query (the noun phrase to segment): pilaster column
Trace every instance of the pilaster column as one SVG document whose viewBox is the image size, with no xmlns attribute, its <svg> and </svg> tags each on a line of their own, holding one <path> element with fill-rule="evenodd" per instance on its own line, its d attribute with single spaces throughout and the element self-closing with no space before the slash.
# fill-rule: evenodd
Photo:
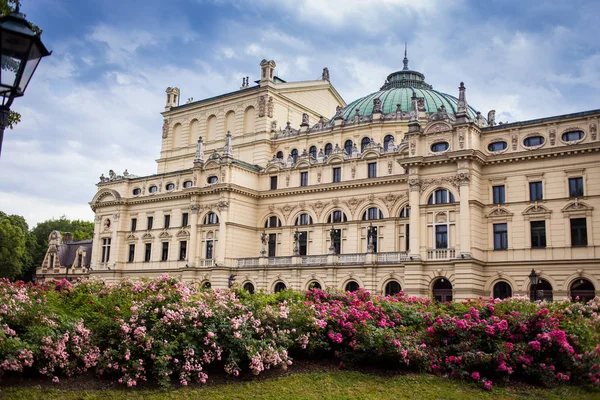
<svg viewBox="0 0 600 400">
<path fill-rule="evenodd" d="M 459 237 L 460 245 L 460 254 L 470 258 L 471 252 L 471 231 L 469 203 L 470 195 L 470 174 L 467 172 L 463 172 L 458 174 L 460 185 L 460 233 Z"/>
<path fill-rule="evenodd" d="M 409 179 L 409 195 L 410 217 L 409 249 L 408 250 L 409 255 L 414 258 L 420 258 L 420 194 L 421 182 L 417 177 Z"/>
<path fill-rule="evenodd" d="M 224 263 L 226 255 L 227 232 L 228 210 L 228 202 L 224 200 L 220 200 L 218 206 L 220 213 L 219 233 L 217 246 L 216 251 L 216 261 L 220 263 Z"/>
<path fill-rule="evenodd" d="M 188 265 L 192 266 L 196 266 L 196 261 L 198 245 L 197 234 L 197 226 L 199 214 L 199 207 L 197 204 L 193 204 L 189 207 L 191 211 L 190 234 L 189 253 L 187 258 L 188 260 Z"/>
<path fill-rule="evenodd" d="M 110 258 L 108 264 L 112 269 L 112 265 L 113 267 L 118 268 L 117 264 L 119 260 L 119 255 L 121 249 L 118 242 L 118 234 L 120 223 L 119 224 L 120 216 L 120 212 L 118 211 L 112 214 L 111 221 L 112 219 L 111 246 Z"/>
</svg>

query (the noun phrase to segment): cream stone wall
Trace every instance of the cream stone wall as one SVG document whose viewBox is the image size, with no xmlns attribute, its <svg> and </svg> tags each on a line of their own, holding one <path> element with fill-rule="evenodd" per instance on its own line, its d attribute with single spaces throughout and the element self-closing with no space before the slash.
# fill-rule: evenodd
<svg viewBox="0 0 600 400">
<path fill-rule="evenodd" d="M 307 289 L 311 283 L 341 288 L 352 281 L 372 292 L 384 294 L 388 283 L 397 282 L 407 294 L 426 297 L 437 296 L 441 280 L 451 283 L 453 300 L 493 295 L 496 282 L 508 282 L 513 294 L 529 295 L 529 273 L 533 269 L 551 285 L 554 300 L 571 295 L 572 285 L 585 279 L 600 291 L 600 144 L 597 132 L 600 110 L 490 127 L 457 118 L 435 118 L 423 112 L 390 119 L 373 116 L 367 121 L 318 120 L 320 116 L 331 117 L 344 102 L 327 80 L 285 83 L 269 78 L 271 65 L 265 61 L 260 85 L 180 106 L 167 103 L 157 175 L 142 177 L 113 175 L 99 183 L 97 195 L 89 203 L 97 215 L 90 275 L 112 280 L 156 276 L 163 273 L 227 288 L 232 280 L 241 285 L 252 284 L 255 290 L 273 291 L 278 281 L 294 289 Z M 575 218 L 586 218 L 587 246 L 576 247 L 571 244 L 571 219 Z M 546 221 L 546 248 L 532 248 L 530 222 Z M 494 249 L 494 224 L 507 224 L 507 249 Z M 262 233 L 276 234 L 275 257 L 261 256 Z M 294 231 L 307 232 L 307 255 L 294 254 Z M 330 228 L 341 230 L 341 254 L 330 253 Z M 576 198 L 569 195 L 569 178 L 583 178 L 584 194 Z M 529 182 L 542 181 L 543 200 L 529 201 Z M 453 195 L 454 203 L 427 204 L 439 189 Z M 368 252 L 368 231 L 370 224 L 377 228 L 377 252 Z M 494 204 L 492 186 L 505 186 L 505 204 Z M 335 210 L 342 210 L 348 221 L 329 223 L 328 216 Z M 447 229 L 447 247 L 438 246 L 435 229 Z M 103 240 L 111 238 L 111 259 L 101 260 Z M 533 136 L 543 136 L 544 144 L 527 148 L 523 142 Z M 582 139 L 565 143 L 564 132 L 583 131 Z M 382 219 L 362 220 L 373 206 L 381 211 Z M 305 212 L 312 217 L 312 224 L 296 226 L 297 217 Z M 203 160 L 196 157 L 198 135 L 204 138 Z M 356 152 L 347 155 L 343 150 L 347 139 L 356 144 Z M 278 216 L 282 226 L 264 226 L 269 216 Z M 394 135 L 394 148 L 383 150 L 386 135 Z M 489 144 L 504 141 L 507 148 L 490 152 Z M 206 215 L 213 212 L 220 220 L 215 224 L 205 224 Z M 144 261 L 145 244 L 152 244 L 151 261 Z M 313 145 L 318 150 L 316 159 L 302 154 Z M 433 153 L 432 145 L 445 142 L 449 149 Z M 169 243 L 168 260 L 161 261 L 163 243 Z M 333 168 L 341 168 L 341 182 L 333 182 Z M 231 154 L 225 151 L 227 130 L 231 132 Z M 328 157 L 320 154 L 330 142 L 335 150 Z M 188 245 L 185 257 L 178 259 L 182 240 Z M 207 243 L 213 241 L 213 258 L 206 258 Z M 376 164 L 376 177 L 368 177 L 369 164 Z M 362 138 L 373 138 L 373 143 L 361 150 Z M 129 248 L 135 244 L 134 262 L 128 262 Z M 301 173 L 308 173 L 308 184 L 301 187 Z M 147 229 L 147 216 L 154 216 L 153 229 Z M 171 226 L 164 229 L 164 215 L 170 215 Z M 131 231 L 131 218 L 137 218 L 137 231 Z M 277 177 L 277 189 L 271 189 L 271 177 Z M 299 153 L 296 162 L 289 157 L 294 149 Z M 183 213 L 188 215 L 188 225 L 182 226 Z M 42 266 L 38 273 L 53 275 Z M 310 124 L 302 125 L 304 113 Z"/>
</svg>

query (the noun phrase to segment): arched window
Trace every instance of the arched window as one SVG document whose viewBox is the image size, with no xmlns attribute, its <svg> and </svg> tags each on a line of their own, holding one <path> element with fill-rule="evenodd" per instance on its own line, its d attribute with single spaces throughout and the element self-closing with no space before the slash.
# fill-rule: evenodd
<svg viewBox="0 0 600 400">
<path fill-rule="evenodd" d="M 574 281 L 571 285 L 570 292 L 570 296 L 574 301 L 587 302 L 595 297 L 595 288 L 593 284 L 588 280 L 584 278 L 581 278 Z"/>
<path fill-rule="evenodd" d="M 538 283 L 535 287 L 531 286 L 530 290 L 531 290 L 530 296 L 531 299 L 540 300 L 544 300 L 549 302 L 553 302 L 553 291 L 552 286 L 547 280 L 543 279 L 539 279 Z M 535 293 L 533 292 L 535 288 Z"/>
<path fill-rule="evenodd" d="M 510 285 L 506 282 L 504 281 L 500 281 L 495 284 L 493 290 L 493 297 L 496 299 L 505 299 L 511 297 L 512 297 L 512 289 Z"/>
<path fill-rule="evenodd" d="M 350 281 L 346 284 L 345 289 L 345 291 L 350 292 L 354 292 L 359 290 L 359 284 L 355 281 Z"/>
<path fill-rule="evenodd" d="M 208 225 L 213 224 L 218 224 L 219 222 L 218 216 L 215 213 L 211 212 L 207 214 L 204 221 L 204 224 Z"/>
<path fill-rule="evenodd" d="M 298 151 L 297 149 L 293 149 L 290 154 L 292 157 L 294 163 L 296 163 L 298 158 Z"/>
<path fill-rule="evenodd" d="M 208 282 L 204 282 L 204 284 L 202 286 L 203 289 L 211 289 L 212 286 L 210 282 L 206 281 Z"/>
<path fill-rule="evenodd" d="M 369 208 L 363 213 L 362 220 L 372 220 L 383 219 L 383 213 L 376 207 L 373 207 Z"/>
<path fill-rule="evenodd" d="M 243 289 L 249 293 L 252 294 L 254 294 L 255 289 L 253 284 L 251 282 L 247 282 L 243 285 Z"/>
<path fill-rule="evenodd" d="M 455 199 L 453 195 L 449 190 L 445 189 L 438 189 L 433 193 L 432 193 L 428 200 L 428 204 L 430 205 L 437 204 L 441 204 L 454 203 Z"/>
<path fill-rule="evenodd" d="M 394 142 L 394 138 L 393 135 L 386 135 L 384 139 L 384 151 L 388 151 L 393 149 L 390 148 L 390 144 Z"/>
<path fill-rule="evenodd" d="M 325 155 L 327 156 L 331 155 L 333 148 L 332 144 L 331 143 L 327 143 L 325 146 Z"/>
<path fill-rule="evenodd" d="M 401 290 L 401 286 L 399 282 L 393 280 L 393 281 L 388 282 L 385 287 L 385 295 L 388 296 L 392 296 L 398 294 Z"/>
<path fill-rule="evenodd" d="M 317 157 L 317 150 L 316 146 L 311 146 L 309 149 L 309 154 L 311 157 L 316 159 Z"/>
<path fill-rule="evenodd" d="M 361 153 L 365 151 L 366 147 L 368 146 L 370 142 L 370 138 L 366 137 L 364 137 L 361 141 Z"/>
<path fill-rule="evenodd" d="M 452 293 L 452 284 L 445 278 L 441 278 L 436 280 L 433 286 L 433 296 L 434 300 L 441 302 L 445 302 L 452 301 L 453 298 Z"/>
<path fill-rule="evenodd" d="M 410 216 L 410 206 L 406 205 L 401 209 L 399 217 L 402 218 L 409 218 Z"/>
<path fill-rule="evenodd" d="M 172 148 L 181 147 L 182 143 L 182 125 L 178 123 L 173 127 L 172 134 Z"/>
<path fill-rule="evenodd" d="M 300 214 L 296 219 L 295 224 L 296 226 L 303 225 L 309 225 L 313 224 L 313 220 L 311 216 L 307 213 L 302 213 L 304 214 Z"/>
<path fill-rule="evenodd" d="M 278 151 L 276 154 L 276 158 L 281 159 L 285 158 L 284 157 L 284 156 L 282 151 Z"/>
<path fill-rule="evenodd" d="M 334 210 L 334 211 L 330 213 L 328 218 L 327 223 L 338 223 L 347 222 L 347 217 L 345 214 L 342 210 Z"/>
<path fill-rule="evenodd" d="M 274 292 L 277 293 L 282 292 L 280 291 L 286 290 L 286 285 L 282 282 L 278 282 L 275 286 L 274 288 Z"/>
<path fill-rule="evenodd" d="M 279 218 L 277 216 L 273 215 L 274 216 L 269 216 L 265 222 L 264 228 L 274 228 L 281 227 L 281 222 Z"/>
<path fill-rule="evenodd" d="M 314 289 L 319 290 L 323 289 L 318 281 L 311 281 L 308 285 L 308 290 L 312 290 Z"/>
<path fill-rule="evenodd" d="M 346 154 L 351 155 L 352 153 L 353 148 L 353 144 L 352 140 L 346 140 L 344 145 L 344 149 L 346 153 Z"/>
</svg>

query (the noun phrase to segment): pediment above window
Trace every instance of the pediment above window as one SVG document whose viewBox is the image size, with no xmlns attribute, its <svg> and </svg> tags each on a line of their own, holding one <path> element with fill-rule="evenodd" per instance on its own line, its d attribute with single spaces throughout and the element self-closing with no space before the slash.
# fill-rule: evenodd
<svg viewBox="0 0 600 400">
<path fill-rule="evenodd" d="M 593 210 L 593 207 L 589 206 L 587 203 L 581 202 L 577 199 L 576 200 L 569 203 L 562 209 L 562 212 L 567 214 L 576 213 L 580 213 L 580 212 L 588 214 Z"/>
<path fill-rule="evenodd" d="M 496 219 L 506 219 L 511 218 L 514 214 L 505 208 L 499 206 L 488 213 L 487 218 Z"/>
<path fill-rule="evenodd" d="M 188 230 L 182 229 L 175 235 L 178 237 L 186 237 L 190 236 L 190 234 Z"/>
<path fill-rule="evenodd" d="M 154 239 L 154 236 L 153 235 L 149 233 L 145 233 L 142 237 L 143 240 L 150 240 Z"/>
<path fill-rule="evenodd" d="M 523 211 L 523 215 L 530 218 L 533 216 L 538 217 L 544 217 L 549 218 L 550 214 L 552 213 L 552 211 L 542 205 L 537 204 L 535 204 L 527 208 Z"/>
<path fill-rule="evenodd" d="M 159 234 L 159 238 L 169 238 L 173 236 L 169 233 L 170 232 L 164 231 Z"/>
<path fill-rule="evenodd" d="M 132 241 L 137 240 L 137 236 L 132 233 L 131 233 L 127 235 L 126 238 L 127 241 Z"/>
</svg>

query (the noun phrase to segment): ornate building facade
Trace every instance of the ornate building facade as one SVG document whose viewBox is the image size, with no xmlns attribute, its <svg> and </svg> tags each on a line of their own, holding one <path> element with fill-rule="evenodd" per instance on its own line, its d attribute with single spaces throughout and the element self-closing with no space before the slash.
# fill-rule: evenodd
<svg viewBox="0 0 600 400">
<path fill-rule="evenodd" d="M 403 69 L 389 75 L 380 90 L 347 105 L 330 83 L 327 68 L 317 81 L 287 82 L 274 75 L 275 61 L 261 61 L 261 79 L 252 87 L 246 77 L 240 90 L 179 106 L 179 88 L 168 88 L 157 175 L 138 177 L 129 174 L 102 176 L 90 205 L 97 216 L 89 274 L 113 281 L 168 273 L 216 287 L 226 287 L 236 282 L 249 291 L 335 287 L 351 290 L 361 287 L 378 294 L 391 294 L 403 289 L 407 294 L 446 300 L 519 294 L 554 299 L 570 296 L 589 299 L 600 289 L 600 165 L 599 110 L 512 123 L 496 123 L 494 110 L 484 116 L 467 103 L 465 85 L 461 83 L 456 97 L 432 89 L 421 72 L 410 70 L 405 56 Z M 65 275 L 44 265 L 37 272 L 48 277 Z M 533 288 L 529 276 L 533 269 L 540 282 Z"/>
</svg>

